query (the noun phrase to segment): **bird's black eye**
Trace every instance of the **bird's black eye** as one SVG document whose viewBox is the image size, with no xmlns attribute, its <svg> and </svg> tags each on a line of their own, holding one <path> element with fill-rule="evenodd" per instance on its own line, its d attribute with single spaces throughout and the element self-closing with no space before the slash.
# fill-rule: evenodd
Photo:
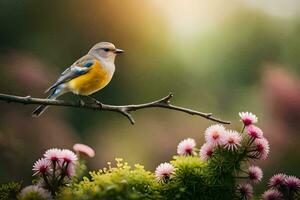
<svg viewBox="0 0 300 200">
<path fill-rule="evenodd" d="M 101 48 L 106 52 L 110 51 L 110 49 L 108 48 Z"/>
</svg>

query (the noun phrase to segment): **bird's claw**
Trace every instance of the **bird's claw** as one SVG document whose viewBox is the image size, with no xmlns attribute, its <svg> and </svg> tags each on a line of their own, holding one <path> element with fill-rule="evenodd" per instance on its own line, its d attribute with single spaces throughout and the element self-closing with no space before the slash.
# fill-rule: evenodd
<svg viewBox="0 0 300 200">
<path fill-rule="evenodd" d="M 84 106 L 85 105 L 84 101 L 80 99 L 79 102 L 80 106 Z"/>
<path fill-rule="evenodd" d="M 101 108 L 103 108 L 103 104 L 101 102 L 97 101 L 96 100 L 96 104 Z"/>
</svg>

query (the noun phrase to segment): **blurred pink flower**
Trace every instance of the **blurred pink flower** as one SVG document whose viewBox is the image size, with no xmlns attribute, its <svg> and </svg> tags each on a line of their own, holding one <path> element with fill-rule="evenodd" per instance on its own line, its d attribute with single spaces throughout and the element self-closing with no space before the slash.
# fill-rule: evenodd
<svg viewBox="0 0 300 200">
<path fill-rule="evenodd" d="M 206 143 L 204 144 L 203 144 L 200 150 L 199 154 L 201 159 L 205 161 L 205 160 L 209 159 L 212 155 L 213 154 L 214 146 L 212 144 Z"/>
<path fill-rule="evenodd" d="M 269 143 L 265 138 L 261 138 L 263 139 L 256 139 L 255 141 L 256 149 L 258 154 L 258 158 L 260 158 L 264 160 L 267 158 L 270 150 Z"/>
<path fill-rule="evenodd" d="M 248 172 L 249 178 L 251 182 L 256 183 L 260 182 L 263 176 L 263 172 L 262 172 L 261 168 L 260 168 L 257 166 L 250 166 L 248 170 Z"/>
<path fill-rule="evenodd" d="M 78 144 L 74 144 L 73 149 L 76 153 L 83 154 L 91 158 L 95 156 L 95 151 L 90 147 L 88 145 L 82 144 L 76 143 Z"/>
<path fill-rule="evenodd" d="M 284 185 L 286 177 L 286 175 L 282 173 L 278 174 L 277 174 L 272 177 L 271 178 L 269 181 L 269 186 L 273 188 L 278 188 L 283 185 Z"/>
<path fill-rule="evenodd" d="M 206 142 L 211 144 L 215 146 L 224 144 L 225 130 L 224 126 L 217 124 L 216 124 L 207 128 L 205 132 L 205 140 Z"/>
<path fill-rule="evenodd" d="M 167 162 L 163 163 L 162 163 L 156 168 L 155 173 L 156 177 L 158 180 L 162 180 L 166 178 L 169 178 L 174 171 L 174 166 L 169 163 L 165 163 Z"/>
<path fill-rule="evenodd" d="M 177 153 L 182 156 L 193 155 L 193 149 L 195 148 L 196 144 L 195 140 L 191 138 L 188 138 L 183 140 L 178 144 L 177 149 Z"/>
<path fill-rule="evenodd" d="M 257 119 L 256 115 L 252 114 L 254 113 L 248 112 L 240 112 L 239 115 L 241 119 L 245 126 L 246 126 L 250 125 L 254 123 L 257 123 L 258 119 Z"/>
<path fill-rule="evenodd" d="M 294 176 L 287 176 L 285 181 L 284 184 L 290 189 L 288 190 L 296 191 L 300 191 L 300 179 Z"/>
<path fill-rule="evenodd" d="M 264 123 L 264 129 L 273 136 L 267 138 L 272 146 L 272 154 L 277 156 L 273 156 L 272 163 L 286 163 L 286 158 L 291 155 L 291 152 L 299 152 L 300 148 L 299 143 L 300 136 L 299 132 L 300 128 L 300 79 L 298 74 L 288 70 L 288 66 L 279 65 L 275 63 L 268 63 L 262 75 L 263 85 L 262 91 L 263 97 L 262 101 L 264 103 L 265 112 L 270 118 L 267 123 Z"/>
<path fill-rule="evenodd" d="M 41 187 L 35 185 L 31 185 L 22 189 L 20 193 L 20 199 L 32 199 L 33 195 L 32 195 L 34 192 L 34 197 L 37 199 L 51 200 L 53 199 L 50 193 L 51 192 L 49 192 Z"/>
<path fill-rule="evenodd" d="M 78 159 L 74 152 L 71 151 L 67 149 L 63 149 L 61 152 L 61 159 L 66 162 L 68 163 L 72 163 L 74 164 Z"/>
<path fill-rule="evenodd" d="M 232 150 L 232 151 L 237 149 L 241 144 L 240 145 L 242 138 L 241 136 L 237 131 L 229 130 L 225 136 L 225 138 L 224 147 L 228 149 L 228 150 Z"/>
<path fill-rule="evenodd" d="M 260 139 L 263 138 L 263 131 L 258 127 L 254 125 L 250 125 L 248 126 L 247 127 L 247 132 L 250 137 L 256 139 L 256 138 Z"/>
<path fill-rule="evenodd" d="M 262 196 L 262 200 L 280 200 L 282 197 L 282 195 L 279 191 L 272 189 L 265 191 Z"/>
<path fill-rule="evenodd" d="M 252 198 L 253 194 L 253 189 L 252 185 L 251 185 L 247 183 L 243 184 L 241 184 L 237 186 L 237 196 L 241 198 L 239 199 L 243 199 L 248 200 Z"/>
<path fill-rule="evenodd" d="M 44 158 L 42 158 L 38 160 L 34 163 L 32 171 L 33 170 L 35 173 L 32 175 L 36 175 L 40 173 L 42 174 L 51 172 L 50 171 L 50 164 L 52 163 L 48 162 L 50 161 Z"/>
<path fill-rule="evenodd" d="M 52 148 L 52 149 L 47 150 L 44 155 L 45 158 L 50 161 L 58 161 L 60 159 L 62 151 L 61 150 L 56 148 Z"/>
</svg>

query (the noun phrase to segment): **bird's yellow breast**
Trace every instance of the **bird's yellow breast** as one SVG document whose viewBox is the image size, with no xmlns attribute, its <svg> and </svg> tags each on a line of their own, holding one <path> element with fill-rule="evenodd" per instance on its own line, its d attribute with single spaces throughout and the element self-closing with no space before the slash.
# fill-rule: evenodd
<svg viewBox="0 0 300 200">
<path fill-rule="evenodd" d="M 77 94 L 84 95 L 89 95 L 103 88 L 110 82 L 111 78 L 111 77 L 106 69 L 102 67 L 101 63 L 98 60 L 94 62 L 94 63 L 90 70 L 87 73 L 77 77 L 73 79 L 68 82 L 69 89 L 73 92 Z"/>
</svg>

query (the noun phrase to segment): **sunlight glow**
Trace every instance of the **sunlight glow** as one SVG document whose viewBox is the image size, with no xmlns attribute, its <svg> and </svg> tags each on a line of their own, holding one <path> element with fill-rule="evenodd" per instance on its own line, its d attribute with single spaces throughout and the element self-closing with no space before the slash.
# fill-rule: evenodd
<svg viewBox="0 0 300 200">
<path fill-rule="evenodd" d="M 163 0 L 165 1 L 157 0 L 153 0 L 159 8 L 165 15 L 169 24 L 171 30 L 176 34 L 181 37 L 187 38 L 206 30 L 211 27 L 215 26 L 221 22 L 237 8 L 239 8 L 239 4 L 229 4 L 224 2 L 223 4 L 218 0 L 205 1 L 203 0 Z"/>
</svg>

